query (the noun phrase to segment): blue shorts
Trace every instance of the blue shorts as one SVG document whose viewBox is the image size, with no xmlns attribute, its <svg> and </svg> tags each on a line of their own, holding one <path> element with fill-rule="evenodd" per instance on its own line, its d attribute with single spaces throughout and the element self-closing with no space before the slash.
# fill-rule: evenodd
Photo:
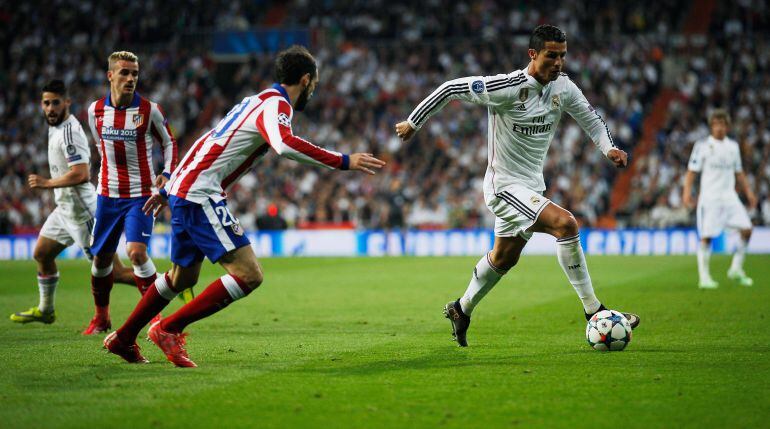
<svg viewBox="0 0 770 429">
<path fill-rule="evenodd" d="M 91 252 L 95 255 L 101 255 L 115 253 L 122 233 L 125 232 L 127 242 L 138 242 L 147 245 L 152 234 L 154 219 L 152 215 L 145 215 L 141 209 L 149 197 L 123 198 L 110 198 L 98 194 Z"/>
<path fill-rule="evenodd" d="M 226 253 L 250 244 L 238 220 L 230 213 L 224 200 L 217 203 L 210 199 L 202 205 L 174 196 L 169 196 L 169 203 L 171 214 L 171 259 L 174 264 L 185 267 L 201 262 L 205 256 L 214 264 Z"/>
</svg>

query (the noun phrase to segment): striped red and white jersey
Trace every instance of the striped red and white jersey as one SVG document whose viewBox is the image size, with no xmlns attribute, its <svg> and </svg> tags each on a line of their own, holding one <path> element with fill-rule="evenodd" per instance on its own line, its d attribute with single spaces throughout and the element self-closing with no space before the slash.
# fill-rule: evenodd
<svg viewBox="0 0 770 429">
<path fill-rule="evenodd" d="M 161 144 L 164 161 L 164 172 L 170 174 L 177 165 L 177 144 L 171 132 L 166 118 L 159 105 L 135 93 L 131 105 L 125 108 L 117 108 L 112 105 L 109 95 L 92 103 L 89 107 L 88 114 L 89 125 L 101 159 L 97 189 L 99 195 L 116 198 L 128 198 L 150 196 L 153 189 L 155 176 L 152 165 L 153 140 Z"/>
<path fill-rule="evenodd" d="M 347 169 L 349 162 L 348 155 L 322 148 L 292 134 L 291 124 L 293 109 L 284 88 L 277 84 L 258 94 L 244 98 L 211 130 L 198 139 L 184 157 L 165 187 L 168 194 L 200 204 L 209 199 L 219 202 L 226 197 L 224 190 L 244 174 L 272 148 L 277 154 L 303 163 L 317 165 L 332 169 L 336 168 Z"/>
</svg>

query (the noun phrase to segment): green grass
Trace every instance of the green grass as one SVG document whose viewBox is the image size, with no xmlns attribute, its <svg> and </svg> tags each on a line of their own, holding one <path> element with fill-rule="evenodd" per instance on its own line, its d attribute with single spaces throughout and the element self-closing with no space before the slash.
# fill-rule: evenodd
<svg viewBox="0 0 770 429">
<path fill-rule="evenodd" d="M 713 292 L 696 289 L 695 257 L 590 257 L 589 262 L 598 296 L 610 307 L 639 313 L 643 320 L 626 352 L 602 353 L 591 350 L 585 342 L 582 310 L 554 257 L 525 256 L 476 310 L 467 349 L 456 348 L 441 310 L 444 303 L 462 294 L 476 258 L 290 259 L 263 259 L 266 280 L 261 289 L 216 315 L 189 327 L 189 350 L 199 369 L 175 369 L 150 342 L 139 341 L 151 365 L 129 365 L 101 350 L 102 336 L 91 338 L 78 334 L 91 316 L 89 270 L 83 261 L 61 261 L 61 282 L 57 296 L 58 321 L 52 325 L 0 323 L 0 427 L 186 427 L 368 427 L 624 427 L 767 427 L 770 410 L 770 271 L 767 256 L 748 256 L 746 269 L 757 281 L 753 288 L 734 286 L 724 277 L 729 258 L 714 256 L 711 269 L 722 286 Z M 0 314 L 4 317 L 38 302 L 33 263 L 0 262 Z M 113 291 L 113 323 L 121 324 L 139 297 L 135 289 L 118 285 Z M 222 273 L 220 268 L 205 264 L 200 283 L 207 284 Z"/>
</svg>

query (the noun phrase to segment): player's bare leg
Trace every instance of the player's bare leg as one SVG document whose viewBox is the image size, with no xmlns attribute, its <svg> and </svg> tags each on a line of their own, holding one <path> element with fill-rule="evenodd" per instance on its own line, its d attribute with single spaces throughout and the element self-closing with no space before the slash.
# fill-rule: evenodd
<svg viewBox="0 0 770 429">
<path fill-rule="evenodd" d="M 740 240 L 737 246 L 729 269 L 727 275 L 729 279 L 736 281 L 743 286 L 753 286 L 753 279 L 747 276 L 743 268 L 746 250 L 752 233 L 752 229 L 745 229 L 740 231 Z"/>
<path fill-rule="evenodd" d="M 180 367 L 193 367 L 197 366 L 189 357 L 185 348 L 185 335 L 183 331 L 189 324 L 209 316 L 223 309 L 234 301 L 243 298 L 260 285 L 263 280 L 262 270 L 257 259 L 250 246 L 245 246 L 225 254 L 218 262 L 228 273 L 212 283 L 190 302 L 160 322 L 151 326 L 148 335 L 153 342 L 164 351 L 169 361 Z M 175 270 L 175 276 L 183 275 L 179 270 Z"/>
<path fill-rule="evenodd" d="M 708 237 L 701 237 L 700 245 L 697 251 L 697 259 L 699 278 L 699 288 L 704 289 L 714 289 L 718 287 L 718 283 L 711 277 L 710 270 L 710 262 L 712 239 Z"/>
<path fill-rule="evenodd" d="M 557 240 L 557 256 L 559 263 L 583 304 L 584 312 L 587 320 L 595 313 L 605 308 L 595 295 L 583 250 L 580 241 L 578 224 L 571 212 L 550 201 L 542 211 L 532 228 L 533 232 L 542 232 L 554 236 Z M 623 313 L 631 325 L 632 329 L 637 327 L 640 321 L 638 315 L 631 313 Z"/>
<path fill-rule="evenodd" d="M 116 253 L 113 258 L 113 273 L 114 283 L 118 283 L 136 286 L 136 281 L 134 277 L 133 269 L 130 267 L 126 267 L 122 262 L 119 256 Z"/>
<path fill-rule="evenodd" d="M 33 256 L 37 264 L 37 274 L 39 293 L 39 304 L 27 310 L 11 314 L 10 319 L 14 322 L 19 323 L 40 322 L 48 324 L 55 322 L 55 311 L 54 307 L 55 293 L 58 284 L 59 276 L 58 270 L 55 259 L 67 246 L 47 237 L 39 236 L 34 251 Z"/>
</svg>

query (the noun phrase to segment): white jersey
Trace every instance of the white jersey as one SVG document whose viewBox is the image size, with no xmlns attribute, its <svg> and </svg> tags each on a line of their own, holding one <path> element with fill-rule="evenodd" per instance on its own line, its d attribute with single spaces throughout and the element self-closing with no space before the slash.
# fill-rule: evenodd
<svg viewBox="0 0 770 429">
<path fill-rule="evenodd" d="M 726 137 L 722 141 L 710 136 L 703 140 L 695 143 L 688 164 L 688 170 L 701 173 L 699 191 L 699 204 L 720 201 L 740 201 L 735 188 L 736 173 L 742 172 L 742 165 L 739 146 L 737 142 Z"/>
<path fill-rule="evenodd" d="M 72 114 L 67 119 L 57 126 L 50 126 L 48 134 L 48 159 L 51 178 L 57 178 L 67 174 L 72 166 L 80 164 L 89 164 L 90 152 L 86 135 L 78 120 Z M 96 194 L 93 186 L 89 181 L 73 186 L 54 189 L 55 201 L 61 214 L 77 224 L 89 221 L 93 218 L 96 206 Z"/>
<path fill-rule="evenodd" d="M 580 89 L 563 73 L 554 81 L 542 86 L 525 68 L 506 75 L 465 77 L 446 82 L 420 103 L 410 115 L 408 121 L 415 129 L 419 129 L 429 117 L 436 113 L 451 100 L 457 99 L 488 106 L 488 164 L 484 184 L 484 193 L 497 194 L 501 189 L 514 185 L 522 185 L 534 191 L 545 191 L 543 172 L 545 158 L 563 112 L 569 113 L 578 123 L 605 155 L 614 147 L 611 135 L 605 122 L 588 102 Z"/>
<path fill-rule="evenodd" d="M 168 194 L 201 204 L 210 198 L 217 202 L 225 198 L 224 190 L 244 174 L 272 148 L 278 154 L 300 162 L 332 168 L 348 169 L 349 157 L 340 153 L 324 149 L 293 135 L 291 125 L 293 110 L 285 91 L 279 84 L 274 86 L 256 95 L 245 98 L 237 105 L 212 129 L 195 142 L 172 175 L 165 187 Z"/>
</svg>

